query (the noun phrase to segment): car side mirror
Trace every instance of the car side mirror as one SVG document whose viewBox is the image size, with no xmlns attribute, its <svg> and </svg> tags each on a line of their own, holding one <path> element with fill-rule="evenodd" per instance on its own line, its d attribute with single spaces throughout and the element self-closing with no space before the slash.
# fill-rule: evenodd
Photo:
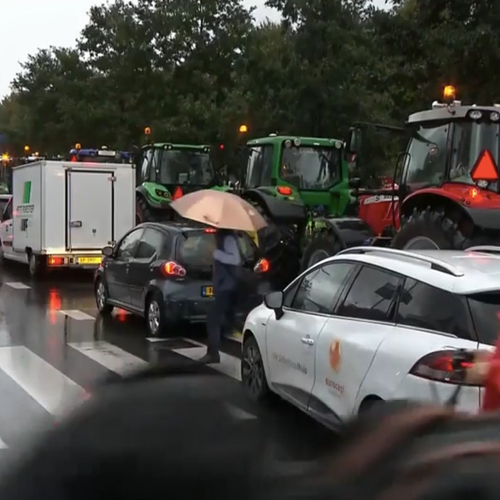
<svg viewBox="0 0 500 500">
<path fill-rule="evenodd" d="M 113 247 L 109 246 L 105 246 L 102 250 L 102 254 L 107 257 L 112 257 L 114 252 L 114 251 Z"/>
<path fill-rule="evenodd" d="M 283 309 L 284 295 L 282 291 L 274 291 L 267 293 L 264 297 L 264 303 L 266 307 L 274 311 L 277 321 L 284 315 Z"/>
</svg>

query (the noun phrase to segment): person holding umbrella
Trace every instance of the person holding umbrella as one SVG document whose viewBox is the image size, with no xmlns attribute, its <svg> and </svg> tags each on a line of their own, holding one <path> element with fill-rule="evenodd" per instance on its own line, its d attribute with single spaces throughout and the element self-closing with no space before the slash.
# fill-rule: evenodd
<svg viewBox="0 0 500 500">
<path fill-rule="evenodd" d="M 213 282 L 215 298 L 213 307 L 208 317 L 207 326 L 208 340 L 207 353 L 198 361 L 208 364 L 220 363 L 219 349 L 224 327 L 230 334 L 234 328 L 238 293 L 239 275 L 239 268 L 242 264 L 242 258 L 238 245 L 237 237 L 233 230 L 219 229 L 215 235 L 216 243 L 216 248 L 213 253 Z"/>
<path fill-rule="evenodd" d="M 186 195 L 172 202 L 171 207 L 177 211 L 182 217 L 209 225 L 216 228 L 216 248 L 213 254 L 213 282 L 215 298 L 213 308 L 208 317 L 207 325 L 208 341 L 207 352 L 199 361 L 206 364 L 215 364 L 220 363 L 220 356 L 219 351 L 223 327 L 230 328 L 234 327 L 235 312 L 243 260 L 239 247 L 236 231 L 256 232 L 266 226 L 266 222 L 253 206 L 241 198 L 231 193 L 214 190 L 201 190 Z"/>
</svg>

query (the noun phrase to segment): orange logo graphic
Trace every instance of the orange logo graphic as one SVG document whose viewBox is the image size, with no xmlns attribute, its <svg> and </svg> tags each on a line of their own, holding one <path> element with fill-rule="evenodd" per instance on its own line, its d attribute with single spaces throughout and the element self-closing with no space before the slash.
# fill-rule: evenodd
<svg viewBox="0 0 500 500">
<path fill-rule="evenodd" d="M 331 367 L 334 372 L 338 372 L 340 368 L 341 362 L 341 348 L 339 340 L 334 340 L 330 346 L 329 353 L 329 362 Z"/>
</svg>

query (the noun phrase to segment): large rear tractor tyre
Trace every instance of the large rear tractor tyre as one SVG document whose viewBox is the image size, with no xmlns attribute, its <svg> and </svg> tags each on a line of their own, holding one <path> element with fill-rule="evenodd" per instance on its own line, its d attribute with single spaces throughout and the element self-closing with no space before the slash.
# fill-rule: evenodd
<svg viewBox="0 0 500 500">
<path fill-rule="evenodd" d="M 461 250 L 467 247 L 468 239 L 461 232 L 458 224 L 452 221 L 443 209 L 427 209 L 423 210 L 415 209 L 412 214 L 404 223 L 402 227 L 396 235 L 392 243 L 392 248 L 407 250 L 434 250 L 438 249 Z"/>
<path fill-rule="evenodd" d="M 335 255 L 342 250 L 342 244 L 332 231 L 323 230 L 314 234 L 313 238 L 306 247 L 304 251 L 301 263 L 301 270 L 303 271 L 317 263 L 327 258 Z"/>
</svg>

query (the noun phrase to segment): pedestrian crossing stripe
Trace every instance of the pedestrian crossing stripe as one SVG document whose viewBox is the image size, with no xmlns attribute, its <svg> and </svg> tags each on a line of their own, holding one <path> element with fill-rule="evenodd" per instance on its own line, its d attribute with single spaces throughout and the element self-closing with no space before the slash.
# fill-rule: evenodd
<svg viewBox="0 0 500 500">
<path fill-rule="evenodd" d="M 242 332 L 235 332 L 230 335 L 227 336 L 227 338 L 238 342 L 242 344 L 242 340 L 243 336 Z"/>
<path fill-rule="evenodd" d="M 79 342 L 69 343 L 68 345 L 79 352 L 113 372 L 123 376 L 129 373 L 137 370 L 146 368 L 149 364 L 148 362 L 131 354 L 116 346 L 105 341 L 91 341 L 89 342 Z"/>
<path fill-rule="evenodd" d="M 75 362 L 81 371 L 83 358 L 74 358 L 74 355 L 81 356 L 108 371 L 123 376 L 130 372 L 150 366 L 149 362 L 130 353 L 111 343 L 102 340 L 83 342 L 70 342 L 62 364 L 48 352 L 35 353 L 25 346 L 14 346 L 0 347 L 0 429 L 0 450 L 7 449 L 38 431 L 37 421 L 43 421 L 39 428 L 49 429 L 54 427 L 54 421 L 58 422 L 77 406 L 85 402 L 91 396 L 88 391 L 70 378 L 75 372 L 62 372 L 67 361 Z M 221 352 L 221 363 L 209 367 L 240 382 L 240 360 L 234 356 Z M 185 343 L 194 345 L 190 348 L 168 349 L 169 351 L 196 361 L 206 353 L 206 346 L 192 339 L 182 338 Z M 238 407 L 230 407 L 230 413 L 239 420 L 248 420 L 254 417 Z M 155 363 L 154 357 L 150 357 L 151 363 Z"/>
<path fill-rule="evenodd" d="M 220 352 L 220 363 L 209 365 L 212 368 L 222 373 L 239 381 L 241 381 L 240 366 L 240 360 L 233 356 Z M 191 359 L 197 361 L 206 354 L 206 347 L 199 347 L 195 348 L 173 349 L 172 351 L 180 355 Z"/>
</svg>

